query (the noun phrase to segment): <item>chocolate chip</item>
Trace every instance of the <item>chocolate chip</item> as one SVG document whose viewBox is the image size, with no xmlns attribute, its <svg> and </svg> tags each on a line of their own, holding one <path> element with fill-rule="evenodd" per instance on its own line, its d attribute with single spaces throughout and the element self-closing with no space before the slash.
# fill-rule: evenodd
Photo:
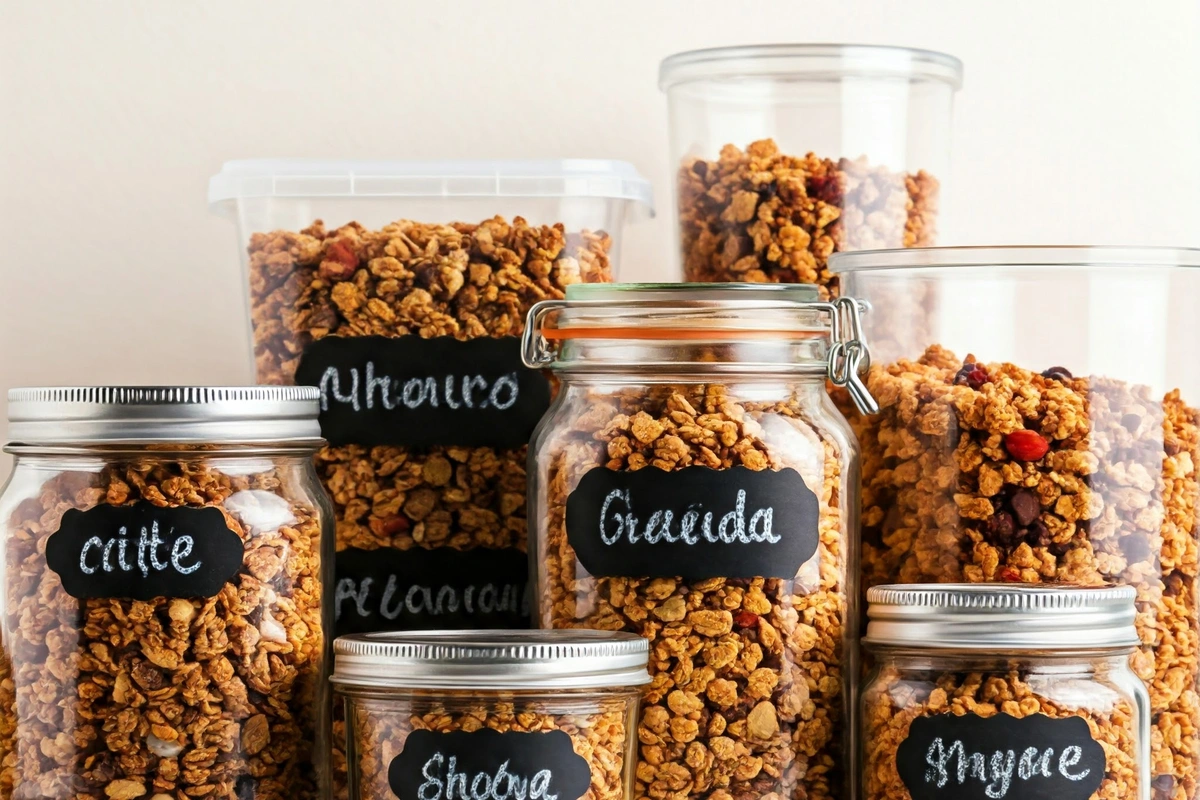
<svg viewBox="0 0 1200 800">
<path fill-rule="evenodd" d="M 1040 501 L 1037 495 L 1030 489 L 1022 489 L 1014 493 L 1009 503 L 1018 524 L 1022 527 L 1028 526 L 1037 519 L 1041 508 Z"/>
<path fill-rule="evenodd" d="M 1152 551 L 1148 537 L 1139 533 L 1133 533 L 1119 538 L 1119 547 L 1129 563 L 1137 563 L 1148 560 Z"/>
<path fill-rule="evenodd" d="M 708 163 L 702 160 L 698 160 L 693 163 L 692 168 L 693 173 L 694 173 L 702 178 L 706 177 L 708 169 Z"/>
<path fill-rule="evenodd" d="M 775 197 L 778 191 L 778 184 L 774 181 L 772 181 L 759 186 L 758 193 L 762 201 L 770 200 Z"/>
<path fill-rule="evenodd" d="M 1042 372 L 1041 375 L 1045 378 L 1058 381 L 1063 382 L 1073 379 L 1072 373 L 1065 368 L 1060 366 L 1054 366 Z"/>
<path fill-rule="evenodd" d="M 1152 781 L 1152 787 L 1155 800 L 1169 800 L 1174 790 L 1176 782 L 1174 776 L 1167 774 L 1161 774 L 1154 777 Z"/>
<path fill-rule="evenodd" d="M 1010 547 L 1017 544 L 1017 529 L 1012 515 L 1003 511 L 993 515 L 988 524 L 988 533 L 994 543 L 1003 547 Z"/>
<path fill-rule="evenodd" d="M 237 800 L 253 800 L 256 796 L 256 781 L 250 776 L 243 775 L 236 780 L 234 789 Z"/>
<path fill-rule="evenodd" d="M 1133 413 L 1125 413 L 1121 419 L 1121 425 L 1131 433 L 1135 433 L 1140 426 L 1142 419 L 1140 415 Z"/>
</svg>

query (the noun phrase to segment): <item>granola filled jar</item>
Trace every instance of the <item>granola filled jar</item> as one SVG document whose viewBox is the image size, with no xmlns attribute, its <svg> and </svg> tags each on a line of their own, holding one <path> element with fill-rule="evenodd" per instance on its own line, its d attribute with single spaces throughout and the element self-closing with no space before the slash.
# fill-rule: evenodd
<svg viewBox="0 0 1200 800">
<path fill-rule="evenodd" d="M 634 761 L 635 725 L 640 690 L 647 682 L 647 642 L 635 635 L 589 631 L 424 631 L 349 635 L 336 640 L 333 681 L 346 713 L 350 800 L 470 800 L 628 800 Z"/>
<path fill-rule="evenodd" d="M 948 178 L 953 94 L 961 86 L 962 62 L 947 54 L 897 47 L 826 44 L 785 44 L 717 48 L 679 53 L 662 61 L 659 82 L 668 99 L 671 163 L 677 168 L 675 201 L 683 277 L 689 281 L 800 282 L 820 285 L 824 297 L 838 294 L 838 278 L 828 270 L 827 259 L 834 251 L 932 245 L 937 239 L 939 205 L 945 206 L 941 183 Z"/>
<path fill-rule="evenodd" d="M 313 471 L 312 456 L 321 443 L 317 418 L 318 391 L 308 387 L 83 387 L 11 390 L 8 397 L 9 443 L 15 466 L 0 499 L 3 551 L 0 680 L 0 796 L 17 800 L 163 800 L 201 797 L 228 800 L 318 800 L 328 791 L 327 582 L 332 576 L 332 512 Z"/>
<path fill-rule="evenodd" d="M 847 424 L 824 391 L 827 377 L 849 386 L 867 409 L 872 404 L 857 379 L 867 354 L 857 334 L 857 304 L 848 298 L 822 303 L 813 285 L 632 285 L 571 287 L 565 300 L 535 305 L 526 330 L 526 364 L 549 366 L 561 381 L 561 391 L 531 442 L 531 549 L 538 616 L 542 628 L 587 628 L 638 633 L 650 641 L 650 675 L 638 729 L 639 748 L 634 793 L 638 799 L 852 797 L 850 712 L 857 667 L 857 449 Z"/>
<path fill-rule="evenodd" d="M 1151 791 L 1156 800 L 1189 800 L 1200 796 L 1200 607 L 1197 600 L 1197 510 L 1200 499 L 1200 362 L 1192 353 L 1200 332 L 1194 301 L 1200 296 L 1200 251 L 1163 248 L 1053 247 L 954 248 L 839 254 L 832 260 L 848 291 L 872 307 L 863 317 L 874 359 L 867 381 L 882 410 L 877 416 L 851 418 L 863 451 L 863 569 L 868 586 L 881 583 L 988 582 L 1123 584 L 1136 588 L 1140 647 L 1132 658 L 1133 671 L 1148 685 L 1151 703 Z M 913 296 L 933 297 L 920 326 L 905 325 L 901 317 L 875 316 L 875 309 L 900 306 Z"/>
<path fill-rule="evenodd" d="M 1130 669 L 1129 655 L 1140 642 L 1134 625 L 1136 592 L 1131 588 L 1038 587 L 998 584 L 953 584 L 936 586 L 894 585 L 869 589 L 865 645 L 876 663 L 862 690 L 863 799 L 874 800 L 1149 800 L 1149 704 L 1146 688 Z"/>
</svg>

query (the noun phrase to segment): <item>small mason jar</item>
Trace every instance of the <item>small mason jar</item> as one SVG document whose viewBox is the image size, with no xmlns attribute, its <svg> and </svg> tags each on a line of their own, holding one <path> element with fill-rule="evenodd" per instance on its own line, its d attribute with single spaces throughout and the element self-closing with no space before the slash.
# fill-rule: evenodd
<svg viewBox="0 0 1200 800">
<path fill-rule="evenodd" d="M 846 386 L 868 411 L 873 403 L 858 379 L 867 355 L 858 335 L 858 306 L 850 297 L 823 303 L 812 285 L 572 285 L 565 299 L 535 305 L 524 333 L 526 364 L 551 368 L 562 388 L 530 443 L 530 546 L 538 618 L 542 628 L 588 628 L 636 633 L 651 641 L 650 686 L 643 700 L 635 797 L 818 798 L 852 796 L 850 707 L 857 666 L 857 450 L 846 423 L 826 393 L 826 378 Z"/>
<path fill-rule="evenodd" d="M 633 635 L 589 631 L 477 631 L 386 632 L 340 636 L 335 642 L 334 686 L 345 710 L 349 800 L 628 800 L 633 767 L 634 729 L 640 690 L 647 682 L 647 642 Z"/>
<path fill-rule="evenodd" d="M 205 797 L 244 800 L 318 800 L 328 791 L 328 582 L 332 576 L 332 512 L 314 471 L 312 456 L 320 445 L 317 389 L 308 387 L 85 387 L 11 390 L 8 397 L 9 443 L 15 466 L 0 499 L 0 797 L 18 800 L 162 800 Z"/>
<path fill-rule="evenodd" d="M 874 668 L 862 689 L 863 800 L 1019 799 L 1052 800 L 1145 800 L 1150 797 L 1149 701 L 1146 689 L 1130 668 L 1129 657 L 1140 642 L 1134 625 L 1136 591 L 1131 587 L 1084 588 L 993 584 L 885 585 L 868 590 L 868 622 L 864 645 L 874 657 Z"/>
</svg>

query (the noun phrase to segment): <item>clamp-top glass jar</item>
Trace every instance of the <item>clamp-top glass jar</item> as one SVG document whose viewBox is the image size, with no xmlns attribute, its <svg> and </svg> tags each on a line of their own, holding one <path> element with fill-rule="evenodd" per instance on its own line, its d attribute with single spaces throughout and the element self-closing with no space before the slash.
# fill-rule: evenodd
<svg viewBox="0 0 1200 800">
<path fill-rule="evenodd" d="M 846 422 L 826 394 L 826 378 L 848 387 L 867 412 L 874 405 L 857 377 L 868 356 L 858 333 L 858 305 L 848 298 L 822 303 L 814 286 L 688 285 L 571 286 L 564 301 L 543 302 L 532 308 L 523 346 L 527 365 L 551 368 L 563 385 L 530 444 L 530 549 L 540 624 L 548 628 L 591 628 L 638 633 L 651 641 L 649 688 L 641 711 L 634 797 L 817 798 L 852 796 L 851 727 L 846 719 L 857 668 L 857 449 Z"/>
<path fill-rule="evenodd" d="M 864 645 L 875 658 L 874 670 L 862 689 L 863 799 L 868 800 L 1146 800 L 1150 797 L 1150 701 L 1145 687 L 1130 668 L 1129 655 L 1138 644 L 1134 588 L 1041 587 L 1006 584 L 882 585 L 868 590 L 868 623 Z"/>
<path fill-rule="evenodd" d="M 319 391 L 313 387 L 88 387 L 12 390 L 9 394 L 9 445 L 16 462 L 0 501 L 0 642 L 0 796 L 8 800 L 160 800 L 201 797 L 246 800 L 314 800 L 328 795 L 328 733 L 327 640 L 331 607 L 325 600 L 332 567 L 332 512 L 311 461 L 322 441 L 317 420 Z"/>
</svg>

